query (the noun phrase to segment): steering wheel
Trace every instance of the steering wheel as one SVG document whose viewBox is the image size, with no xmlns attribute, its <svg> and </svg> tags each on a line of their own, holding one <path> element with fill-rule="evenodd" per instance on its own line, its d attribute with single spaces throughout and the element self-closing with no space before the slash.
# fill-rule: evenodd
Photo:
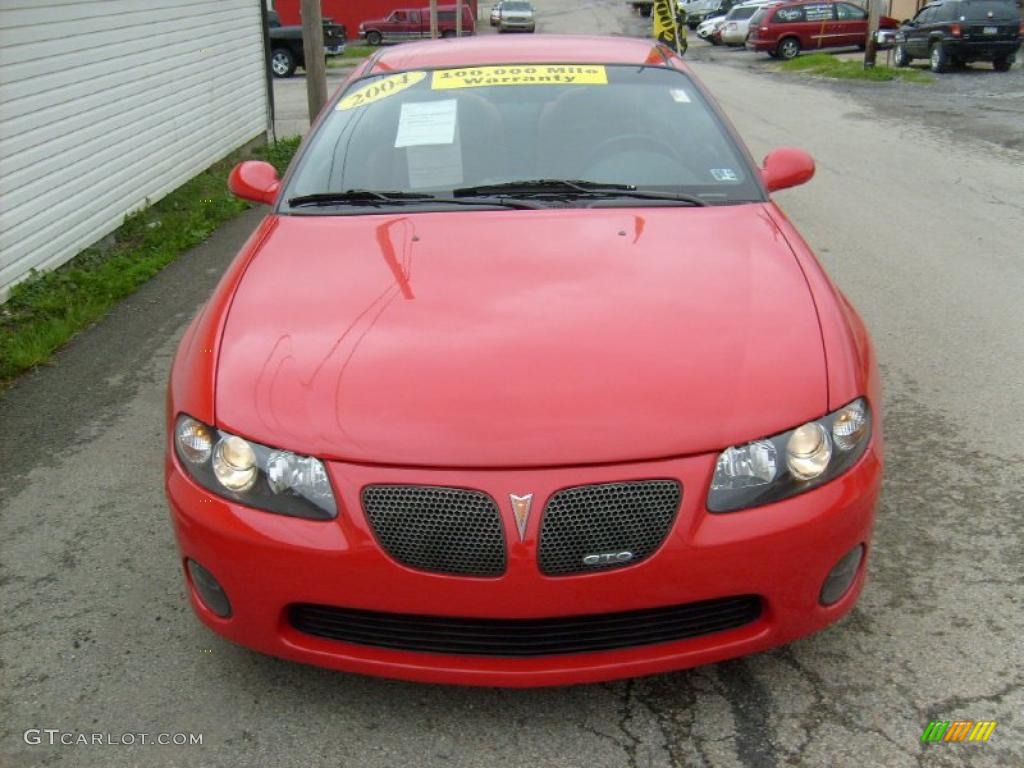
<svg viewBox="0 0 1024 768">
<path fill-rule="evenodd" d="M 591 150 L 586 162 L 586 167 L 593 165 L 594 161 L 605 155 L 612 155 L 631 150 L 642 150 L 664 155 L 674 160 L 678 160 L 675 149 L 668 143 L 650 135 L 635 133 L 631 133 L 611 137 L 601 142 Z M 615 152 L 610 149 L 616 147 Z"/>
</svg>

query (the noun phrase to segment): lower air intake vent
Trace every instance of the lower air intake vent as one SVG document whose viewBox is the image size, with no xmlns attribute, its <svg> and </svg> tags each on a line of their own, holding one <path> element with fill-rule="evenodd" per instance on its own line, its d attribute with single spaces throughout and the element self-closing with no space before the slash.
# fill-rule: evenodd
<svg viewBox="0 0 1024 768">
<path fill-rule="evenodd" d="M 741 627 L 756 620 L 761 614 L 761 599 L 752 594 L 672 606 L 617 613 L 537 619 L 489 619 L 398 614 L 303 604 L 289 606 L 289 620 L 293 627 L 306 634 L 361 645 L 442 654 L 508 657 L 528 657 L 583 653 L 671 642 Z"/>
</svg>

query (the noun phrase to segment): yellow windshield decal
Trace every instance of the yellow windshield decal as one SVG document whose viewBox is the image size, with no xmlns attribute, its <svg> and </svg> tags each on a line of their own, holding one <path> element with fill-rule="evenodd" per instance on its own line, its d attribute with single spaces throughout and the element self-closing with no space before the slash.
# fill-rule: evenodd
<svg viewBox="0 0 1024 768">
<path fill-rule="evenodd" d="M 342 111 L 364 106 L 383 99 L 400 92 L 424 80 L 427 72 L 421 71 L 411 71 L 385 77 L 357 89 L 343 98 L 338 104 L 336 109 Z"/>
<path fill-rule="evenodd" d="M 509 85 L 563 85 L 567 84 L 592 85 L 602 85 L 607 84 L 606 68 L 602 65 L 548 64 L 531 64 L 508 66 L 488 66 L 457 69 L 435 70 L 432 76 L 432 89 L 436 90 Z"/>
</svg>

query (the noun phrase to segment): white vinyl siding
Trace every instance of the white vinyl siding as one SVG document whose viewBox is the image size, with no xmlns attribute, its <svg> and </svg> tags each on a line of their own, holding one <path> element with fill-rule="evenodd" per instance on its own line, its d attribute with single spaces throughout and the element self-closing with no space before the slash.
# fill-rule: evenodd
<svg viewBox="0 0 1024 768">
<path fill-rule="evenodd" d="M 33 268 L 52 270 L 120 225 L 126 213 L 153 202 L 266 130 L 268 115 L 260 6 L 262 0 L 0 0 L 0 299 Z"/>
</svg>

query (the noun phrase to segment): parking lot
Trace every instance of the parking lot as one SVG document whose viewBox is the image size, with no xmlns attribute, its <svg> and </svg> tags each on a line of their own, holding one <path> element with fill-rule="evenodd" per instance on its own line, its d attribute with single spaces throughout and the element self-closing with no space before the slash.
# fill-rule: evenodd
<svg viewBox="0 0 1024 768">
<path fill-rule="evenodd" d="M 1024 395 L 1024 349 L 1020 317 L 1024 275 L 1024 74 L 1019 63 L 1006 75 L 983 68 L 939 77 L 934 85 L 839 83 L 774 72 L 765 58 L 692 40 L 686 59 L 718 99 L 757 158 L 781 144 L 804 147 L 818 159 L 815 180 L 776 198 L 871 327 L 883 375 L 888 463 L 867 587 L 856 610 L 837 626 L 783 648 L 722 664 L 625 682 L 539 690 L 477 689 L 421 685 L 342 674 L 261 656 L 223 641 L 196 622 L 186 601 L 162 487 L 164 389 L 171 356 L 187 323 L 263 213 L 251 209 L 174 264 L 56 356 L 0 394 L 0 639 L 0 766 L 130 766 L 521 766 L 563 768 L 666 766 L 1018 766 L 1024 764 L 1021 486 L 1024 462 L 1016 415 Z M 644 36 L 649 26 L 618 0 L 535 0 L 540 31 Z M 54 746 L 25 743 L 29 728 L 78 732 L 202 734 L 202 745 Z M 988 743 L 921 744 L 924 726 L 935 720 L 994 720 L 999 723 Z M 301 88 L 301 76 L 275 90 Z"/>
</svg>

